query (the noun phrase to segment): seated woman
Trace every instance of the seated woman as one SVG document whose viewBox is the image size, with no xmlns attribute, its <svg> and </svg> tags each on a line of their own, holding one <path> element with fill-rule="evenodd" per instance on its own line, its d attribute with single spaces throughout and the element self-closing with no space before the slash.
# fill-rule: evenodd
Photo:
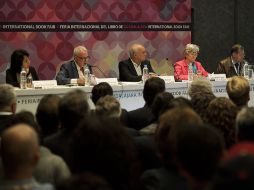
<svg viewBox="0 0 254 190">
<path fill-rule="evenodd" d="M 18 49 L 13 52 L 11 56 L 11 61 L 10 68 L 6 70 L 6 83 L 8 83 L 16 87 L 19 87 L 20 85 L 20 73 L 22 69 L 23 68 L 24 68 L 27 74 L 27 78 L 28 76 L 32 78 L 32 80 L 39 80 L 38 76 L 34 67 L 30 66 L 29 54 L 26 50 L 20 49 Z"/>
<path fill-rule="evenodd" d="M 174 76 L 176 81 L 187 80 L 188 80 L 188 68 L 189 64 L 192 64 L 193 71 L 194 75 L 199 73 L 201 75 L 206 77 L 208 76 L 208 72 L 203 68 L 200 62 L 196 61 L 197 56 L 199 52 L 199 48 L 197 45 L 193 44 L 187 44 L 184 51 L 184 59 L 179 61 L 174 64 Z"/>
</svg>

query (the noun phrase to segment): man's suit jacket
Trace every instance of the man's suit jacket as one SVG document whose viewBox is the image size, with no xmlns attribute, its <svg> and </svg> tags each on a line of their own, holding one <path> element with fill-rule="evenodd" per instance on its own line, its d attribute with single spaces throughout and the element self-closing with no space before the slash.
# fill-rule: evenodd
<svg viewBox="0 0 254 190">
<path fill-rule="evenodd" d="M 222 60 L 218 63 L 217 72 L 219 74 L 226 74 L 227 79 L 228 78 L 234 76 L 240 75 L 241 74 L 237 74 L 233 64 L 232 61 L 231 57 L 227 57 L 226 59 Z M 239 73 L 241 73 L 244 63 L 240 63 Z"/>
<path fill-rule="evenodd" d="M 62 85 L 69 84 L 71 80 L 71 79 L 75 79 L 79 78 L 79 76 L 77 68 L 75 63 L 73 59 L 72 61 L 65 63 L 62 65 L 61 66 L 59 71 L 56 76 L 57 83 L 58 85 Z M 90 71 L 91 75 L 92 73 L 92 66 L 90 65 L 88 65 L 88 67 Z"/>
<path fill-rule="evenodd" d="M 142 80 L 142 75 L 138 75 L 132 62 L 130 58 L 127 60 L 121 61 L 118 66 L 119 68 L 119 79 L 120 81 L 124 81 L 137 82 Z M 144 65 L 147 65 L 149 72 L 154 72 L 151 66 L 150 61 L 146 60 L 142 62 L 141 63 L 141 68 L 142 72 L 143 70 Z"/>
<path fill-rule="evenodd" d="M 10 84 L 16 87 L 19 87 L 20 85 L 18 81 L 16 72 L 11 71 L 13 70 L 7 69 L 6 72 L 6 83 Z M 27 76 L 31 74 L 33 80 L 39 80 L 37 73 L 34 67 L 30 66 L 29 69 L 29 73 L 27 73 Z"/>
</svg>

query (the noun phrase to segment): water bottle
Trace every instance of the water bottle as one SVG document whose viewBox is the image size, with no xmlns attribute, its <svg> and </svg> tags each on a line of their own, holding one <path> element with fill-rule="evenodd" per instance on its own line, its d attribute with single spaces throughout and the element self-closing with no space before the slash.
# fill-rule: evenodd
<svg viewBox="0 0 254 190">
<path fill-rule="evenodd" d="M 249 79 L 249 67 L 247 62 L 245 61 L 243 68 L 243 76 L 247 79 Z"/>
<path fill-rule="evenodd" d="M 84 71 L 85 82 L 85 86 L 90 86 L 90 80 L 91 82 L 90 77 L 90 71 L 88 67 L 86 67 Z"/>
<path fill-rule="evenodd" d="M 20 73 L 20 88 L 22 89 L 26 89 L 27 85 L 27 81 L 26 72 L 24 68 L 23 67 Z"/>
<path fill-rule="evenodd" d="M 193 76 L 192 63 L 189 63 L 188 68 L 188 81 L 193 81 Z"/>
<path fill-rule="evenodd" d="M 149 71 L 147 65 L 144 65 L 142 79 L 144 85 L 146 81 L 149 77 Z"/>
</svg>

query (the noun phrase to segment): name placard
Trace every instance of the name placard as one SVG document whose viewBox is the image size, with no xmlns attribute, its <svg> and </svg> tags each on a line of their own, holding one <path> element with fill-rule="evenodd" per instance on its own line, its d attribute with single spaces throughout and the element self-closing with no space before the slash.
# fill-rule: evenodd
<svg viewBox="0 0 254 190">
<path fill-rule="evenodd" d="M 226 75 L 224 74 L 209 74 L 208 77 L 210 81 L 226 81 L 227 79 L 226 80 Z"/>
<path fill-rule="evenodd" d="M 43 80 L 39 81 L 34 81 L 32 82 L 33 86 L 33 88 L 37 89 L 41 89 L 41 88 L 45 89 L 50 88 L 56 88 L 57 86 L 57 81 L 55 80 Z"/>
<path fill-rule="evenodd" d="M 118 85 L 118 81 L 117 78 L 95 78 L 96 84 L 98 84 L 102 82 L 106 82 L 112 85 Z"/>
<path fill-rule="evenodd" d="M 159 78 L 163 79 L 165 82 L 166 83 L 170 83 L 175 82 L 174 76 L 159 76 Z"/>
</svg>

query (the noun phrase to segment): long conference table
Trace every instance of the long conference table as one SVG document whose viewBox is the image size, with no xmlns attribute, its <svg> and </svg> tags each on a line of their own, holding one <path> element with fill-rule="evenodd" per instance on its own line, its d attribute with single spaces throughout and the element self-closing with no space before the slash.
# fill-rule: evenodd
<svg viewBox="0 0 254 190">
<path fill-rule="evenodd" d="M 90 98 L 92 86 L 87 87 L 83 86 L 71 86 L 73 87 L 65 86 L 58 86 L 53 88 L 37 89 L 16 89 L 17 99 L 17 112 L 24 110 L 30 111 L 35 114 L 37 106 L 44 95 L 51 94 L 55 94 L 60 96 L 64 95 L 70 91 L 75 89 L 79 89 L 84 90 L 87 94 L 89 98 L 89 103 L 91 108 L 95 108 Z M 144 106 L 143 94 L 142 92 L 144 85 L 136 83 L 121 83 L 116 85 L 112 85 L 114 93 L 114 97 L 118 99 L 120 103 L 122 108 L 124 108 L 129 111 L 139 108 Z M 175 97 L 182 96 L 188 98 L 188 94 L 187 93 L 190 82 L 174 82 L 170 83 L 166 83 L 166 91 L 172 93 Z M 226 85 L 227 81 L 212 81 L 213 86 L 214 94 L 219 97 L 223 96 L 227 98 Z M 254 106 L 254 81 L 250 79 L 250 97 L 249 106 Z"/>
</svg>

